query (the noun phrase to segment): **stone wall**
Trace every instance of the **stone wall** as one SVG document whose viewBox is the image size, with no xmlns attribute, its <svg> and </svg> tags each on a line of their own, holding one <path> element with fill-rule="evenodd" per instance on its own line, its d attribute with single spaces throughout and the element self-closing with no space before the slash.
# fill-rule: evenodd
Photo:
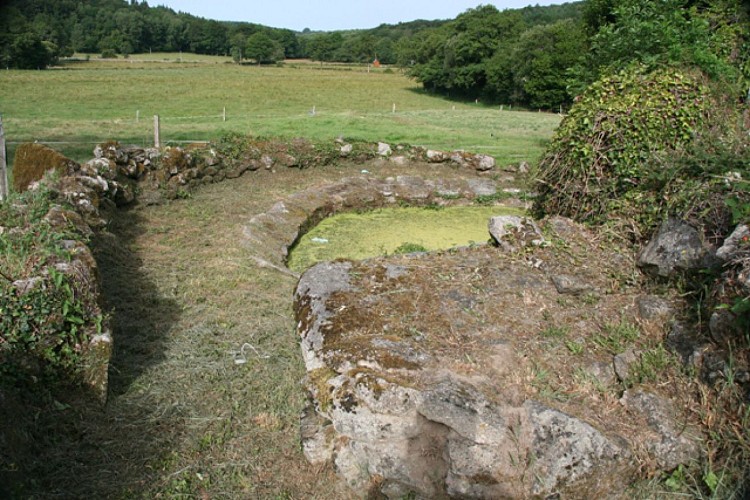
<svg viewBox="0 0 750 500">
<path fill-rule="evenodd" d="M 494 168 L 494 158 L 462 152 L 448 153 L 382 143 L 350 143 L 340 140 L 321 146 L 300 139 L 291 141 L 243 139 L 240 148 L 234 150 L 226 144 L 165 148 L 160 150 L 110 142 L 98 145 L 93 152 L 94 158 L 80 165 L 42 144 L 26 144 L 19 147 L 13 171 L 17 191 L 39 189 L 42 183 L 53 192 L 58 201 L 43 218 L 51 228 L 77 235 L 59 243 L 70 260 L 50 259 L 40 273 L 47 275 L 52 267 L 68 276 L 78 296 L 85 297 L 91 318 L 100 318 L 81 325 L 83 369 L 81 379 L 102 401 L 106 400 L 109 364 L 113 342 L 110 321 L 100 302 L 99 268 L 87 243 L 95 231 L 106 230 L 106 214 L 117 213 L 104 208 L 122 207 L 135 203 L 154 204 L 189 195 L 190 191 L 201 185 L 238 177 L 246 172 L 262 169 L 303 168 L 347 159 L 355 161 L 370 158 L 381 158 L 398 163 L 417 160 L 432 163 L 452 163 L 481 172 Z M 367 205 L 366 200 L 353 199 L 358 196 L 371 197 L 376 190 L 384 203 L 397 196 L 417 202 L 425 189 L 433 195 L 440 190 L 440 186 L 427 186 L 414 179 L 402 178 L 381 185 L 352 189 L 351 205 Z M 296 237 L 309 224 L 325 216 L 314 211 L 304 214 L 288 246 L 293 244 Z M 38 276 L 29 276 L 11 283 L 14 293 L 23 293 L 40 280 Z M 486 194 L 496 190 L 477 179 L 474 187 L 467 185 L 442 187 Z M 283 259 L 273 265 L 285 270 L 283 258 L 287 251 L 285 247 L 276 249 Z M 268 261 L 259 257 L 259 261 L 269 263 L 278 259 L 268 255 Z M 51 169 L 56 175 L 46 175 Z"/>
</svg>

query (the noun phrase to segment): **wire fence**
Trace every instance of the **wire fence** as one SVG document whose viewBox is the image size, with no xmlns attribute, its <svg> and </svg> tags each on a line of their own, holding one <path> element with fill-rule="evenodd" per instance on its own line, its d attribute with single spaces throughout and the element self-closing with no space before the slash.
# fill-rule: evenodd
<svg viewBox="0 0 750 500">
<path fill-rule="evenodd" d="M 316 117 L 342 116 L 352 118 L 369 118 L 381 120 L 391 117 L 423 119 L 430 123 L 433 117 L 456 113 L 456 117 L 470 117 L 471 113 L 486 112 L 488 108 L 478 109 L 459 108 L 455 105 L 440 109 L 401 110 L 395 102 L 380 111 L 368 110 L 335 110 L 321 109 L 314 105 L 307 109 L 302 109 L 295 113 L 227 113 L 227 107 L 223 107 L 219 113 L 211 114 L 193 114 L 181 116 L 155 115 L 153 127 L 148 118 L 138 110 L 129 116 L 123 116 L 91 121 L 109 132 L 101 138 L 74 140 L 63 140 L 39 137 L 25 137 L 5 142 L 13 149 L 20 144 L 31 142 L 54 146 L 69 147 L 80 152 L 84 146 L 95 146 L 113 138 L 120 137 L 144 147 L 189 144 L 209 144 L 214 137 L 189 137 L 194 131 L 179 130 L 182 123 L 189 122 L 203 122 L 209 127 L 228 122 L 230 126 L 237 127 L 238 123 L 247 128 L 260 121 L 299 120 Z M 507 146 L 488 143 L 462 145 L 474 151 L 501 152 L 506 158 L 525 158 L 525 153 L 514 154 L 507 151 Z M 505 106 L 497 106 L 496 111 L 501 113 L 505 112 L 524 111 Z M 163 124 L 168 131 L 167 137 L 162 137 L 160 128 Z M 16 118 L 6 119 L 6 124 L 24 120 Z M 0 171 L 0 189 L 2 189 L 2 175 Z M 227 131 L 217 129 L 217 135 Z M 436 145 L 426 144 L 423 146 L 432 147 Z M 202 136 L 206 132 L 198 131 Z"/>
<path fill-rule="evenodd" d="M 1 115 L 0 118 L 0 202 L 5 201 L 8 197 L 9 193 L 7 165 L 7 155 L 5 133 Z"/>
</svg>

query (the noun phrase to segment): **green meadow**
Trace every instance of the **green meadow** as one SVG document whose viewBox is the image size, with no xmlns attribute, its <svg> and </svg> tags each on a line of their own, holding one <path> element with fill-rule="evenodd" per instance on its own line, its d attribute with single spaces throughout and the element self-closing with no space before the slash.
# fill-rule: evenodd
<svg viewBox="0 0 750 500">
<path fill-rule="evenodd" d="M 280 66 L 235 65 L 225 58 L 173 53 L 155 53 L 114 60 L 74 60 L 47 71 L 0 71 L 0 108 L 11 155 L 18 142 L 35 141 L 52 143 L 53 147 L 79 160 L 87 159 L 94 144 L 110 139 L 147 146 L 153 143 L 153 115 L 160 115 L 162 142 L 209 141 L 231 132 L 264 136 L 303 137 L 322 141 L 341 136 L 352 139 L 403 143 L 441 149 L 460 149 L 491 154 L 501 163 L 536 159 L 560 120 L 559 115 L 506 109 L 474 102 L 455 101 L 424 91 L 419 84 L 395 69 L 369 69 L 365 66 L 322 65 L 305 61 L 289 61 Z"/>
</svg>

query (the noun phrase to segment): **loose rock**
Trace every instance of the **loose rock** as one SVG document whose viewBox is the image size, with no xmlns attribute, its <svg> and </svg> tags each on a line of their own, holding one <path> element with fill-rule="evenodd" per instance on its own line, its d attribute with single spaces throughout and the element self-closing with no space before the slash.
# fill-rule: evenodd
<svg viewBox="0 0 750 500">
<path fill-rule="evenodd" d="M 641 252 L 638 263 L 643 270 L 651 274 L 661 277 L 672 277 L 680 272 L 696 270 L 708 266 L 710 259 L 709 250 L 697 230 L 687 223 L 675 218 L 670 218 L 660 226 L 657 233 Z"/>
<path fill-rule="evenodd" d="M 511 216 L 498 216 L 490 218 L 489 225 L 489 230 L 490 234 L 494 240 L 504 251 L 511 252 L 516 251 L 528 245 L 541 245 L 544 241 L 541 230 L 533 220 L 527 217 Z"/>
</svg>

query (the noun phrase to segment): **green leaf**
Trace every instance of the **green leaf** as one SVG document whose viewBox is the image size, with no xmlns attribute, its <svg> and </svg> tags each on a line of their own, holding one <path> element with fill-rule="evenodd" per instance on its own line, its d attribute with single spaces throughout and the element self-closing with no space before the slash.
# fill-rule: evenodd
<svg viewBox="0 0 750 500">
<path fill-rule="evenodd" d="M 708 471 L 704 476 L 703 480 L 706 485 L 710 490 L 713 494 L 717 488 L 719 483 L 719 479 L 713 471 Z"/>
<path fill-rule="evenodd" d="M 84 324 L 84 320 L 81 318 L 80 317 L 71 315 L 66 319 L 72 323 L 79 325 L 83 325 Z"/>
</svg>

